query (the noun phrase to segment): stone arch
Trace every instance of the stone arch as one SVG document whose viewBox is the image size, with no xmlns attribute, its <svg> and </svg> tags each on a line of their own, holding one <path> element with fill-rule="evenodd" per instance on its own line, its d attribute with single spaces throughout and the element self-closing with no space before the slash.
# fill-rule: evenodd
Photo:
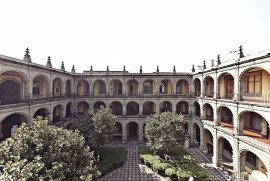
<svg viewBox="0 0 270 181">
<path fill-rule="evenodd" d="M 156 91 L 156 85 L 154 80 L 152 79 L 146 79 L 143 83 L 143 94 L 156 94 L 155 89 Z"/>
<path fill-rule="evenodd" d="M 102 106 L 105 108 L 106 108 L 106 104 L 102 101 L 96 101 L 94 104 L 94 109 L 100 109 L 101 105 Z"/>
<path fill-rule="evenodd" d="M 242 178 L 243 179 L 246 172 L 256 178 L 262 180 L 267 180 L 267 173 L 268 171 L 266 166 L 267 166 L 266 160 L 267 162 L 268 160 L 269 159 L 265 159 L 260 155 L 262 154 L 257 153 L 253 150 L 252 150 L 245 148 L 240 150 L 239 151 L 239 156 L 238 156 L 240 160 L 239 165 L 240 163 L 240 175 Z M 246 170 L 246 168 L 247 167 L 250 169 Z M 260 175 L 263 174 L 265 175 Z"/>
<path fill-rule="evenodd" d="M 195 96 L 200 96 L 201 94 L 201 82 L 199 78 L 195 78 L 193 81 L 194 88 L 194 92 Z"/>
<path fill-rule="evenodd" d="M 204 96 L 209 97 L 213 97 L 214 95 L 214 78 L 213 80 L 212 76 L 208 75 L 204 78 Z"/>
<path fill-rule="evenodd" d="M 16 127 L 21 125 L 23 122 L 28 123 L 29 120 L 27 115 L 23 113 L 19 113 L 21 112 L 17 113 L 13 113 L 7 116 L 1 121 L 2 133 L 4 138 L 10 137 L 12 133 L 14 127 L 15 129 Z"/>
<path fill-rule="evenodd" d="M 82 101 L 78 103 L 77 106 L 77 115 L 81 116 L 85 114 L 86 111 L 90 108 L 89 104 L 85 101 Z"/>
<path fill-rule="evenodd" d="M 203 106 L 203 117 L 208 120 L 211 121 L 215 120 L 214 119 L 214 113 L 213 108 L 209 103 L 205 103 Z"/>
<path fill-rule="evenodd" d="M 122 93 L 122 89 L 123 85 L 121 80 L 117 79 L 114 79 L 110 81 L 109 86 L 109 91 L 110 95 L 121 95 Z"/>
<path fill-rule="evenodd" d="M 47 98 L 49 95 L 49 88 L 50 90 L 49 83 L 49 79 L 46 75 L 40 74 L 38 75 L 36 75 L 33 79 L 33 86 L 31 92 L 32 90 L 32 94 L 34 99 L 37 98 Z"/>
<path fill-rule="evenodd" d="M 93 84 L 93 93 L 95 96 L 99 95 L 103 95 L 107 93 L 107 87 L 105 81 L 101 79 L 98 79 L 94 81 Z"/>
<path fill-rule="evenodd" d="M 122 138 L 123 128 L 123 127 L 121 123 L 117 121 L 115 125 L 116 129 L 116 131 L 114 135 L 114 137 L 118 137 Z"/>
<path fill-rule="evenodd" d="M 213 149 L 214 141 L 213 143 L 214 139 L 213 134 L 208 128 L 204 127 L 203 132 L 203 141 L 202 146 L 203 144 L 202 149 L 203 153 L 208 154 L 208 155 L 213 156 Z"/>
<path fill-rule="evenodd" d="M 270 74 L 268 70 L 264 67 L 264 68 L 257 66 L 253 66 L 248 68 L 247 68 L 241 73 L 239 77 L 240 83 L 240 100 L 245 101 L 265 102 L 269 102 L 270 98 L 270 87 L 269 80 Z"/>
<path fill-rule="evenodd" d="M 138 103 L 134 101 L 131 101 L 127 103 L 126 107 L 126 111 L 127 115 L 138 115 L 139 113 L 139 104 Z"/>
<path fill-rule="evenodd" d="M 1 74 L 0 75 L 0 104 L 4 105 L 7 104 L 12 104 L 16 103 L 23 102 L 28 98 L 29 100 L 30 96 L 29 94 L 27 91 L 27 81 L 21 72 L 15 71 L 6 71 Z"/>
<path fill-rule="evenodd" d="M 55 106 L 53 110 L 53 121 L 51 122 L 55 123 L 61 121 L 63 118 L 63 105 L 59 104 Z"/>
<path fill-rule="evenodd" d="M 77 84 L 77 95 L 80 96 L 86 96 L 90 95 L 90 89 L 88 81 L 84 79 L 80 79 Z"/>
<path fill-rule="evenodd" d="M 195 146 L 200 146 L 202 140 L 201 139 L 201 132 L 202 130 L 200 126 L 198 126 L 200 125 L 194 122 L 192 126 L 193 131 L 192 131 L 193 133 L 192 138 Z"/>
<path fill-rule="evenodd" d="M 201 116 L 201 111 L 200 104 L 197 102 L 195 102 L 193 103 L 195 115 L 199 117 Z"/>
<path fill-rule="evenodd" d="M 130 121 L 129 123 L 128 121 L 127 127 L 127 131 L 128 139 L 132 139 L 133 138 L 138 139 L 139 135 L 139 125 L 138 123 L 134 121 Z"/>
<path fill-rule="evenodd" d="M 143 108 L 143 115 L 149 115 L 157 113 L 156 112 L 156 104 L 154 102 L 150 101 L 146 101 L 145 103 L 144 101 Z"/>
<path fill-rule="evenodd" d="M 72 102 L 68 102 L 66 106 L 66 118 L 69 118 L 73 116 Z"/>
<path fill-rule="evenodd" d="M 71 80 L 69 79 L 67 80 L 66 81 L 65 88 L 65 92 L 67 97 L 71 97 L 72 95 L 71 84 Z"/>
<path fill-rule="evenodd" d="M 185 79 L 181 79 L 177 81 L 176 86 L 176 94 L 185 95 L 189 95 L 190 90 L 189 89 L 190 85 L 189 87 L 189 81 Z"/>
<path fill-rule="evenodd" d="M 39 116 L 43 117 L 43 119 L 48 119 L 49 113 L 49 109 L 45 107 L 41 108 L 39 108 L 35 113 L 33 117 L 36 118 Z"/>
<path fill-rule="evenodd" d="M 188 115 L 189 113 L 189 106 L 188 102 L 184 101 L 181 101 L 177 103 L 176 108 L 176 113 L 179 114 L 181 113 L 183 115 Z"/>
<path fill-rule="evenodd" d="M 172 95 L 173 89 L 173 85 L 171 80 L 169 79 L 164 79 L 160 81 L 159 89 L 159 93 L 162 95 L 163 94 Z"/>
<path fill-rule="evenodd" d="M 111 101 L 110 108 L 111 113 L 117 116 L 122 116 L 123 114 L 123 106 L 121 102 L 117 101 L 113 101 L 112 103 Z"/>
<path fill-rule="evenodd" d="M 52 85 L 53 89 L 52 88 L 53 92 L 53 97 L 58 97 L 62 96 L 62 90 L 63 92 L 62 87 L 62 82 L 63 82 L 61 78 L 57 77 L 55 79 L 54 77 L 53 83 L 53 87 Z"/>
<path fill-rule="evenodd" d="M 217 80 L 218 80 L 218 91 L 217 91 L 218 93 L 217 98 L 228 99 L 233 99 L 234 93 L 234 79 L 233 75 L 229 74 L 231 73 L 223 72 L 225 73 L 220 74 Z"/>
<path fill-rule="evenodd" d="M 221 125 L 230 129 L 233 129 L 233 122 L 234 124 L 233 118 L 234 120 L 233 115 L 233 111 L 229 108 L 225 106 L 219 106 L 217 109 L 217 124 L 220 125 Z"/>
<path fill-rule="evenodd" d="M 222 136 L 219 136 L 217 139 L 217 164 L 218 166 L 222 166 L 228 171 L 232 173 L 233 171 L 233 162 L 232 164 L 233 158 L 233 145 L 230 140 Z M 223 159 L 224 156 L 227 159 Z"/>
<path fill-rule="evenodd" d="M 129 79 L 126 84 L 126 92 L 128 96 L 138 95 L 139 93 L 139 81 L 135 79 Z"/>
<path fill-rule="evenodd" d="M 160 110 L 158 110 L 162 113 L 163 112 L 172 112 L 172 103 L 169 101 L 163 101 L 161 102 L 159 108 L 160 106 Z"/>
<path fill-rule="evenodd" d="M 269 129 L 269 121 L 267 121 L 267 119 L 260 114 L 254 111 L 244 111 L 240 113 L 238 117 L 239 117 L 239 128 L 240 134 L 242 134 L 256 138 L 262 141 L 264 139 L 268 139 L 270 138 Z"/>
</svg>

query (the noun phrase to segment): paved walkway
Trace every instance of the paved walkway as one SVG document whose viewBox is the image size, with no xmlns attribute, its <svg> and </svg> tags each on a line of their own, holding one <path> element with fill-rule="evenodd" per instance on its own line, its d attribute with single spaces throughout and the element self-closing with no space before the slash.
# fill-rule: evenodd
<svg viewBox="0 0 270 181">
<path fill-rule="evenodd" d="M 207 173 L 212 179 L 214 181 L 228 181 L 230 177 L 228 174 L 223 171 L 218 169 L 218 168 L 213 167 L 211 162 L 195 147 L 192 147 L 187 150 L 191 156 L 195 159 L 198 164 L 202 166 Z"/>
<path fill-rule="evenodd" d="M 131 143 L 127 144 L 118 144 L 108 145 L 105 147 L 126 147 L 127 151 L 126 159 L 124 164 L 123 166 L 116 169 L 101 178 L 100 181 L 163 181 L 168 180 L 155 173 L 152 170 L 145 166 L 140 164 L 140 162 L 138 152 L 139 145 L 135 143 Z M 220 170 L 212 166 L 211 162 L 197 149 L 197 148 L 193 147 L 187 150 L 196 161 L 199 164 L 204 168 L 213 181 L 225 181 L 229 180 L 229 175 L 228 175 Z"/>
</svg>

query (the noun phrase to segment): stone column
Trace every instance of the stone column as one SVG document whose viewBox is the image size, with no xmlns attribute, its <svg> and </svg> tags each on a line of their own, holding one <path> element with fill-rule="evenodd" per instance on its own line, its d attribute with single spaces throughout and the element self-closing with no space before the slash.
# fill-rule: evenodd
<svg viewBox="0 0 270 181">
<path fill-rule="evenodd" d="M 139 102 L 139 115 L 143 115 L 143 106 L 142 102 Z"/>
<path fill-rule="evenodd" d="M 218 154 L 219 150 L 216 136 L 214 136 L 213 139 L 213 154 L 212 163 L 214 167 L 217 167 L 218 165 Z"/>
<path fill-rule="evenodd" d="M 201 93 L 200 97 L 202 97 L 203 99 L 204 95 L 204 82 L 203 75 L 201 81 L 200 79 L 201 83 Z"/>
<path fill-rule="evenodd" d="M 240 89 L 240 83 L 239 74 L 239 70 L 238 65 L 235 69 L 234 82 L 234 95 L 233 99 L 235 100 L 239 100 L 240 96 L 240 92 L 241 94 Z"/>
<path fill-rule="evenodd" d="M 125 123 L 123 123 L 122 136 L 122 143 L 127 143 L 127 124 Z"/>
<path fill-rule="evenodd" d="M 124 102 L 122 106 L 123 111 L 123 115 L 126 115 L 126 104 Z"/>
<path fill-rule="evenodd" d="M 2 122 L 0 123 L 0 137 L 3 137 L 3 132 L 2 132 Z M 3 120 L 2 120 L 3 121 Z"/>
<path fill-rule="evenodd" d="M 138 133 L 139 138 L 139 140 L 138 138 L 139 143 L 143 143 L 143 126 L 142 122 L 137 126 L 139 126 L 138 130 L 139 128 L 139 135 Z"/>
<path fill-rule="evenodd" d="M 208 135 L 205 135 L 204 130 L 203 128 L 200 132 L 200 150 L 202 153 L 206 155 L 207 154 L 208 154 L 207 142 L 208 140 Z"/>
<path fill-rule="evenodd" d="M 176 103 L 172 102 L 172 112 L 176 112 Z"/>
</svg>

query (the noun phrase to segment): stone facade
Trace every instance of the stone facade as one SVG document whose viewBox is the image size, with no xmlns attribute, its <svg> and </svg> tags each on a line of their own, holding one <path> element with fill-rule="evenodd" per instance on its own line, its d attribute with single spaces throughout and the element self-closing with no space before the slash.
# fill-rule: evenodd
<svg viewBox="0 0 270 181">
<path fill-rule="evenodd" d="M 98 108 L 101 104 L 112 111 L 117 117 L 119 128 L 116 136 L 121 137 L 123 144 L 131 137 L 136 137 L 140 143 L 144 141 L 144 121 L 147 116 L 154 113 L 166 111 L 171 111 L 184 114 L 190 138 L 189 142 L 193 146 L 198 146 L 203 153 L 212 159 L 213 165 L 230 170 L 238 180 L 257 178 L 270 180 L 270 143 L 269 139 L 270 111 L 269 107 L 270 99 L 270 55 L 267 51 L 249 56 L 242 56 L 236 60 L 218 63 L 209 68 L 205 67 L 200 71 L 189 73 L 181 73 L 174 71 L 170 73 L 166 72 L 142 73 L 130 73 L 126 70 L 120 71 L 84 71 L 84 73 L 75 73 L 74 66 L 71 72 L 65 71 L 64 64 L 58 69 L 51 68 L 49 59 L 46 66 L 39 65 L 31 62 L 31 57 L 26 55 L 27 61 L 0 55 L 0 137 L 8 137 L 13 126 L 25 122 L 30 125 L 34 116 L 45 116 L 53 124 L 61 126 L 67 126 L 69 122 L 74 121 L 88 108 Z"/>
</svg>

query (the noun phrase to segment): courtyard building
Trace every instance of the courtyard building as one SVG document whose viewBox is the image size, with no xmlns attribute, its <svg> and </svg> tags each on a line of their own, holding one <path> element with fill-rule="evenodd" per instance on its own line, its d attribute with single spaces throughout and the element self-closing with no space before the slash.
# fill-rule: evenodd
<svg viewBox="0 0 270 181">
<path fill-rule="evenodd" d="M 72 122 L 83 116 L 85 111 L 90 108 L 98 109 L 102 106 L 110 110 L 117 118 L 117 130 L 115 136 L 124 143 L 135 139 L 142 143 L 144 139 L 144 128 L 146 116 L 160 112 L 171 111 L 183 115 L 186 122 L 186 129 L 189 135 L 189 146 L 197 146 L 203 154 L 211 160 L 213 165 L 227 170 L 233 174 L 237 180 L 270 180 L 270 65 L 270 51 L 262 52 L 244 57 L 241 47 L 239 51 L 240 56 L 236 59 L 222 62 L 219 56 L 217 63 L 208 67 L 204 66 L 199 70 L 192 69 L 190 73 L 176 72 L 175 68 L 170 72 L 163 72 L 143 73 L 142 68 L 136 73 L 130 73 L 124 69 L 123 71 L 109 71 L 109 67 L 103 71 L 96 71 L 91 68 L 81 73 L 76 73 L 74 66 L 70 72 L 65 70 L 63 61 L 60 69 L 51 68 L 53 62 L 49 56 L 46 65 L 40 65 L 32 62 L 28 48 L 23 59 L 18 59 L 0 55 L 0 140 L 11 136 L 16 127 L 24 122 L 31 126 L 34 117 L 40 116 L 47 118 L 50 124 L 66 127 Z"/>
</svg>

